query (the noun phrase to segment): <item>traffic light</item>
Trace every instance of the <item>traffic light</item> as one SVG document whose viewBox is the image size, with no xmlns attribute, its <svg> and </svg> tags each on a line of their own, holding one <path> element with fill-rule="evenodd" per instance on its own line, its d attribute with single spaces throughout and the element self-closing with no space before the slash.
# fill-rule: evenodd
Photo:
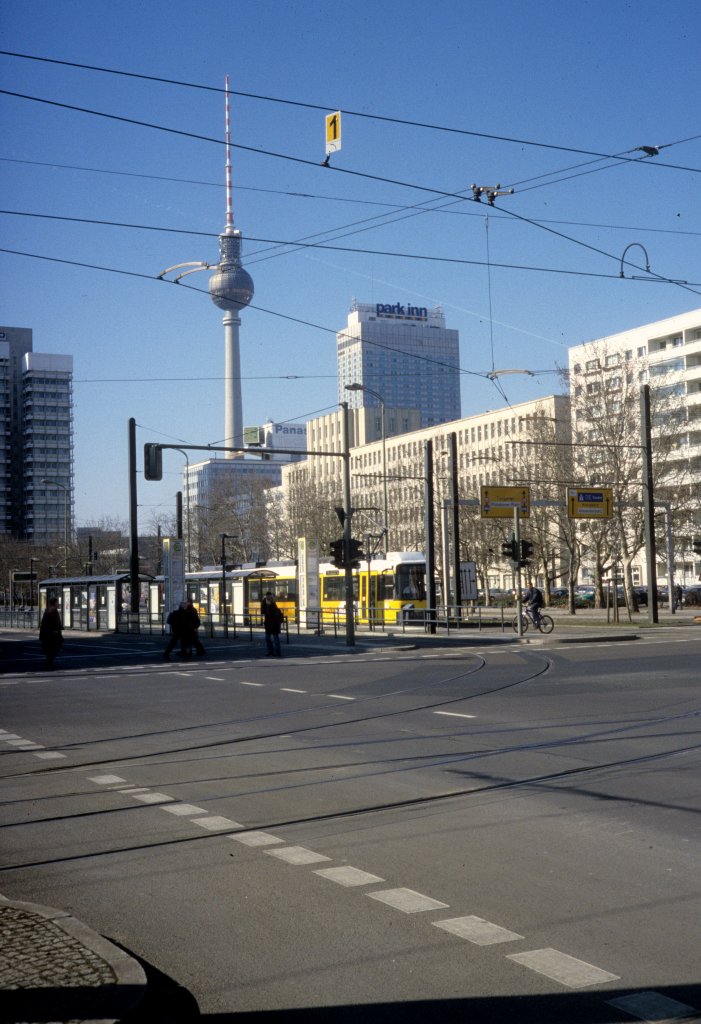
<svg viewBox="0 0 701 1024">
<path fill-rule="evenodd" d="M 530 565 L 530 560 L 533 554 L 533 542 L 526 540 L 522 540 L 520 544 L 520 555 L 519 564 L 521 568 Z"/>
<path fill-rule="evenodd" d="M 502 543 L 502 556 L 507 559 L 513 562 L 518 562 L 518 557 L 517 544 L 516 540 L 513 536 L 510 541 Z"/>
<path fill-rule="evenodd" d="M 345 563 L 344 556 L 344 540 L 342 538 L 330 542 L 331 555 L 330 559 L 333 565 L 339 568 L 343 568 Z"/>
<path fill-rule="evenodd" d="M 697 536 L 693 538 L 692 545 L 693 550 L 695 554 L 701 556 L 701 537 Z"/>
<path fill-rule="evenodd" d="M 162 480 L 163 473 L 162 466 L 162 449 L 160 445 L 152 443 L 146 443 L 144 446 L 144 478 L 149 481 L 158 481 Z"/>
<path fill-rule="evenodd" d="M 366 560 L 366 555 L 361 549 L 361 542 L 355 539 L 351 538 L 350 543 L 349 559 L 350 563 L 353 568 L 359 568 L 360 566 L 361 560 Z"/>
</svg>

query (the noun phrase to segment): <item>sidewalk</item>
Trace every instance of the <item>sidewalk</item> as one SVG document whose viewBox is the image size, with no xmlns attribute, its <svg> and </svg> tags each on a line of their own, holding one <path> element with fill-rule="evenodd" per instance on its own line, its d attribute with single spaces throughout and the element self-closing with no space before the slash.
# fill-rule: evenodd
<svg viewBox="0 0 701 1024">
<path fill-rule="evenodd" d="M 35 904 L 13 901 L 0 897 L 0 989 L 2 993 L 0 1020 L 3 1024 L 30 1024 L 49 1021 L 64 1024 L 114 1024 L 143 999 L 147 985 L 143 969 L 136 960 L 66 912 Z"/>
</svg>

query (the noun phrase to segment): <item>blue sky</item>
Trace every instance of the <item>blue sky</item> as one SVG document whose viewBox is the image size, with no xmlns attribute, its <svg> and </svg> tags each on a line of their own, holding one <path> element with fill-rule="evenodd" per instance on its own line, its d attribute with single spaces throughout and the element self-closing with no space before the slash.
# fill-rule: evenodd
<svg viewBox="0 0 701 1024">
<path fill-rule="evenodd" d="M 701 9 L 696 0 L 503 3 L 494 7 L 462 0 L 325 3 L 321 1 L 216 3 L 41 1 L 3 6 L 0 50 L 222 88 L 227 73 L 233 90 L 271 99 L 232 96 L 233 143 L 308 162 L 297 162 L 239 148 L 233 151 L 234 210 L 256 296 L 241 316 L 244 423 L 306 418 L 337 403 L 335 341 L 352 300 L 443 306 L 448 326 L 460 330 L 462 368 L 473 371 L 520 367 L 537 374 L 502 378 L 509 401 L 523 401 L 560 390 L 555 371 L 570 345 L 701 307 L 701 114 Z M 34 328 L 34 349 L 74 355 L 76 519 L 79 524 L 127 515 L 127 420 L 136 417 L 139 440 L 207 444 L 223 437 L 223 331 L 220 314 L 206 294 L 154 280 L 164 268 L 186 260 L 216 260 L 225 211 L 223 94 L 2 55 L 0 89 L 210 137 L 209 142 L 0 94 L 2 209 L 41 217 L 2 215 L 2 247 L 32 255 L 0 254 L 0 323 Z M 183 459 L 171 452 L 163 484 L 139 484 L 141 522 L 173 506 Z M 633 241 L 645 247 L 655 273 L 700 284 L 693 292 L 671 284 L 620 280 L 620 257 Z M 339 109 L 458 130 L 444 131 L 344 114 L 342 151 L 324 168 L 323 112 Z M 485 378 L 463 374 L 463 415 L 503 406 L 505 401 Z M 451 199 L 474 183 L 516 187 L 493 208 Z M 281 248 L 271 244 L 309 237 L 375 253 Z M 632 163 L 598 160 L 586 153 L 641 156 L 640 145 L 666 146 L 657 157 Z M 144 275 L 136 277 L 42 260 L 37 255 Z M 46 219 L 46 215 L 138 225 L 131 228 Z M 635 246 L 626 257 L 642 267 L 643 251 Z M 206 273 L 186 280 L 206 290 Z M 321 106 L 320 111 L 272 99 Z"/>
</svg>

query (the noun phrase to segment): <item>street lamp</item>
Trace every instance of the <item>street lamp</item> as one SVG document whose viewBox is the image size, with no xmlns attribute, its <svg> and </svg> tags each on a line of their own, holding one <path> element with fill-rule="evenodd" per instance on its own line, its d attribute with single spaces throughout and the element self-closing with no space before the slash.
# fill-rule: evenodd
<svg viewBox="0 0 701 1024">
<path fill-rule="evenodd" d="M 382 452 L 382 474 L 383 482 L 384 532 L 387 549 L 389 549 L 388 504 L 386 449 L 385 410 L 385 403 L 383 397 L 376 391 L 360 383 L 345 384 L 345 390 L 357 392 L 364 392 L 373 396 L 378 400 L 381 410 L 381 430 Z"/>
<path fill-rule="evenodd" d="M 58 481 L 46 478 L 42 478 L 40 483 L 60 488 L 64 491 L 64 572 L 67 573 L 68 545 L 68 488 Z"/>
</svg>

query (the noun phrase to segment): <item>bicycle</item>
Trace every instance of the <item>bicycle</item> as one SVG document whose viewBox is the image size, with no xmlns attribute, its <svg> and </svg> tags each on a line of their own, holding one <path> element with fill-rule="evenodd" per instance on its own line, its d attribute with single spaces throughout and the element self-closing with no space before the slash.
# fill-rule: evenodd
<svg viewBox="0 0 701 1024">
<path fill-rule="evenodd" d="M 539 630 L 541 633 L 548 634 L 552 632 L 554 628 L 554 621 L 548 614 L 541 614 L 539 623 L 536 626 L 532 611 L 528 609 L 524 609 L 522 613 L 522 633 L 526 633 L 530 625 Z M 515 632 L 518 632 L 518 614 L 512 619 L 512 627 Z"/>
</svg>

